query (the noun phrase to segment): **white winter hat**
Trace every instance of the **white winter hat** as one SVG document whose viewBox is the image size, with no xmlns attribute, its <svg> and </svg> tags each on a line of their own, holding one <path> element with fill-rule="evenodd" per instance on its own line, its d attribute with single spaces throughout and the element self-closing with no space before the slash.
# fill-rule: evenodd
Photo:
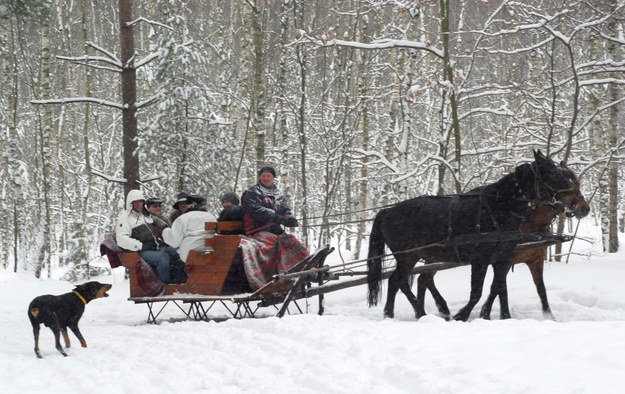
<svg viewBox="0 0 625 394">
<path fill-rule="evenodd" d="M 140 200 L 145 200 L 145 198 L 143 192 L 137 189 L 132 189 L 134 190 L 130 190 L 127 196 L 126 201 L 127 205 L 130 206 L 132 202 Z"/>
</svg>

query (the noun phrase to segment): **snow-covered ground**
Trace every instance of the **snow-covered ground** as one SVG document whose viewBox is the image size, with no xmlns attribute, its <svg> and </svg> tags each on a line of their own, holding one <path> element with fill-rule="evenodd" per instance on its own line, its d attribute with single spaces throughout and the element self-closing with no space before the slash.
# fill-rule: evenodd
<svg viewBox="0 0 625 394">
<path fill-rule="evenodd" d="M 430 296 L 425 304 L 429 315 L 416 322 L 406 298 L 399 294 L 395 319 L 382 319 L 382 306 L 367 308 L 364 285 L 326 295 L 326 315 L 320 316 L 313 313 L 275 318 L 269 308 L 263 318 L 204 322 L 180 321 L 182 313 L 174 307 L 166 309 L 159 325 L 146 325 L 147 307 L 128 302 L 128 283 L 123 281 L 123 271 L 95 279 L 113 285 L 109 298 L 95 300 L 88 305 L 79 325 L 90 347 L 82 349 L 71 332 L 72 345 L 68 357 L 63 357 L 54 349 L 52 331 L 43 327 L 40 343 L 43 359 L 37 359 L 34 354 L 32 331 L 25 311 L 31 299 L 40 294 L 60 294 L 73 290 L 71 283 L 55 280 L 35 280 L 30 273 L 14 274 L 0 271 L 0 308 L 2 340 L 0 344 L 0 393 L 9 393 L 386 393 L 625 393 L 625 252 L 609 255 L 598 252 L 599 246 L 576 240 L 574 249 L 582 254 L 571 256 L 568 264 L 552 262 L 545 266 L 545 278 L 552 308 L 557 321 L 543 320 L 536 293 L 527 268 L 519 266 L 508 276 L 512 320 L 498 321 L 498 307 L 494 308 L 492 322 L 477 318 L 481 302 L 475 309 L 469 322 L 448 322 L 438 317 Z M 468 300 L 469 268 L 462 267 L 439 273 L 436 281 L 454 313 Z M 311 312 L 315 311 L 316 299 L 311 301 Z"/>
</svg>

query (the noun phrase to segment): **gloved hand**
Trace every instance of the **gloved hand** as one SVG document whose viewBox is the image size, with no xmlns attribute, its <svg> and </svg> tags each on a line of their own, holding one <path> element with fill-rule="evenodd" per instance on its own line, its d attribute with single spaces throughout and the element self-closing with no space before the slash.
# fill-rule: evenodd
<svg viewBox="0 0 625 394">
<path fill-rule="evenodd" d="M 284 224 L 287 227 L 296 227 L 299 225 L 298 221 L 295 217 L 291 216 L 287 216 L 289 217 L 286 217 L 286 220 Z"/>
</svg>

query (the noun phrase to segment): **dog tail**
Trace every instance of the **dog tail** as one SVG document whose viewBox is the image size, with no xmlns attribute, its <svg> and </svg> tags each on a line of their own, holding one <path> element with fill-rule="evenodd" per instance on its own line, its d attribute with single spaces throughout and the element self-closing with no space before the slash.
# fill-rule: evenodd
<svg viewBox="0 0 625 394">
<path fill-rule="evenodd" d="M 39 308 L 35 307 L 31 307 L 30 309 L 29 307 L 29 316 L 31 319 L 34 318 L 38 318 L 39 312 L 40 314 Z"/>
</svg>

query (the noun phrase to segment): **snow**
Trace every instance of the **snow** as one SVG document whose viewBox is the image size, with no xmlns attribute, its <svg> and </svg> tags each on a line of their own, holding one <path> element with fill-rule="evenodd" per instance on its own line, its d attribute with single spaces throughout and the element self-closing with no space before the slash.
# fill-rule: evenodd
<svg viewBox="0 0 625 394">
<path fill-rule="evenodd" d="M 178 308 L 167 306 L 157 326 L 146 324 L 147 307 L 127 301 L 129 291 L 121 270 L 95 279 L 113 285 L 108 298 L 95 300 L 88 304 L 79 326 L 90 347 L 82 348 L 71 332 L 72 346 L 65 358 L 54 349 L 52 331 L 42 326 L 40 345 L 43 359 L 37 359 L 33 351 L 32 329 L 25 313 L 30 300 L 40 294 L 60 294 L 73 290 L 73 285 L 61 280 L 35 280 L 30 272 L 16 274 L 0 271 L 0 291 L 3 340 L 0 344 L 0 392 L 5 393 L 282 393 L 621 393 L 625 388 L 625 252 L 602 254 L 598 245 L 576 240 L 570 262 L 548 262 L 545 267 L 545 279 L 552 309 L 557 321 L 543 320 L 538 299 L 527 268 L 519 265 L 508 277 L 512 320 L 498 320 L 498 306 L 494 306 L 491 322 L 478 318 L 480 302 L 467 322 L 445 321 L 438 316 L 431 297 L 425 302 L 428 315 L 417 322 L 405 297 L 399 294 L 395 319 L 382 319 L 382 306 L 367 308 L 364 286 L 354 287 L 326 295 L 326 313 L 322 316 L 315 315 L 317 298 L 310 300 L 309 314 L 291 314 L 279 320 L 272 309 L 261 310 L 261 318 L 204 322 L 184 321 Z M 438 273 L 436 281 L 454 313 L 468 300 L 469 269 L 462 267 Z M 217 308 L 210 314 L 225 316 Z"/>
</svg>

